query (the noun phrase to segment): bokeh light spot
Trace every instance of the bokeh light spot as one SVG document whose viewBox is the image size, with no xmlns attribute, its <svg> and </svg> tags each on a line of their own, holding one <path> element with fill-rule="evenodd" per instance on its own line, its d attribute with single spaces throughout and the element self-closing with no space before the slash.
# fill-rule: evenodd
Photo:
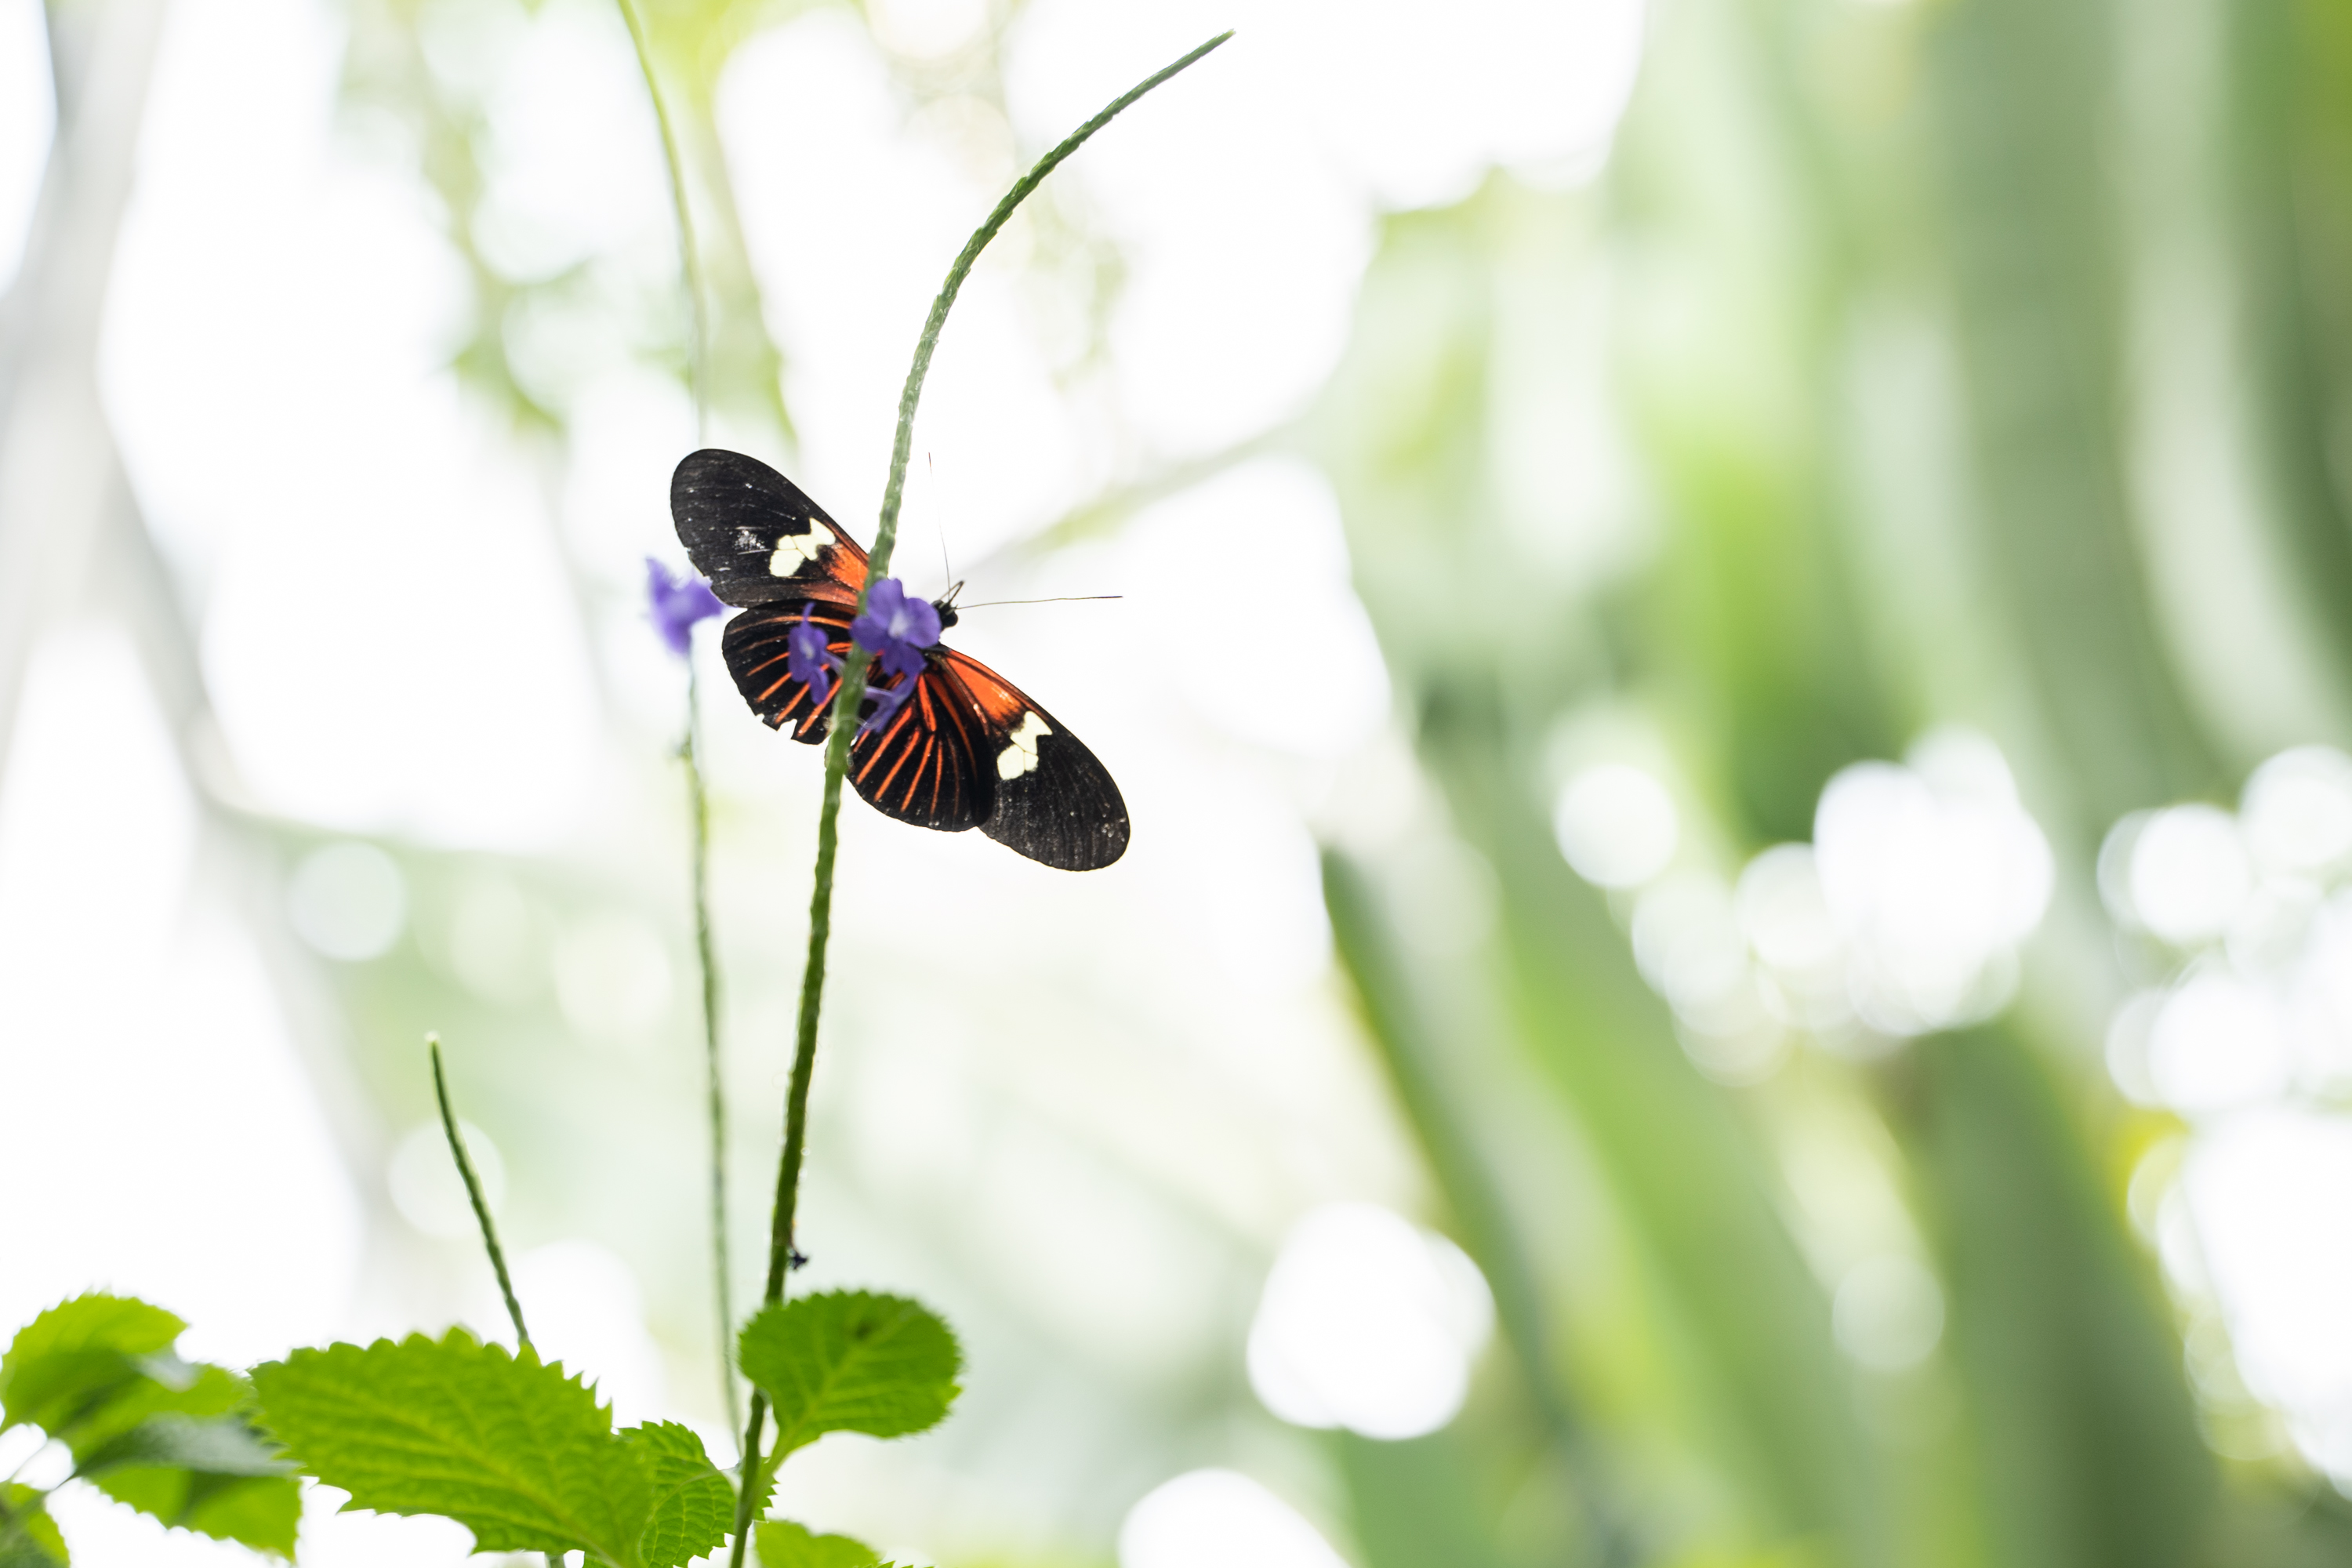
<svg viewBox="0 0 2352 1568">
<path fill-rule="evenodd" d="M 2227 930 L 2252 889 L 2252 868 L 2244 841 L 2230 815 L 2214 806 L 2192 804 L 2158 811 L 2139 823 L 2130 849 L 2126 882 L 2131 915 L 2147 931 L 2174 945 L 2188 946 L 2212 940 Z"/>
<path fill-rule="evenodd" d="M 320 954 L 350 963 L 381 957 L 397 940 L 405 923 L 407 902 L 404 878 L 391 857 L 371 844 L 354 841 L 328 845 L 310 853 L 299 863 L 288 886 L 289 913 L 298 935 Z"/>
<path fill-rule="evenodd" d="M 1553 822 L 1561 851 L 1573 868 L 1587 880 L 1605 888 L 1631 888 L 1648 883 L 1670 865 L 1679 839 L 1679 822 L 1674 802 L 1663 784 L 1652 773 L 1628 763 L 1608 763 L 1588 768 L 1577 775 L 1559 797 Z"/>
<path fill-rule="evenodd" d="M 1912 752 L 1916 767 L 1868 762 L 1842 770 L 1824 789 L 1816 815 L 1814 852 L 1824 902 L 1850 948 L 1848 990 L 1864 1019 L 1886 1035 L 1909 1035 L 1986 1017 L 2005 1003 L 2014 978 L 2014 947 L 2036 928 L 2051 897 L 2055 869 L 2047 840 L 2017 801 L 2005 764 L 1990 742 L 1963 731 L 1943 731 L 1926 738 Z"/>
<path fill-rule="evenodd" d="M 2342 1486 L 2352 1479 L 2352 1342 L 2342 1330 L 2352 1307 L 2352 1259 L 2334 1240 L 2352 1195 L 2352 1120 L 2304 1109 L 2264 1107 L 2244 1111 L 2196 1134 L 2182 1168 L 2179 1202 L 2166 1201 L 2160 1224 L 2179 1215 L 2180 1240 L 2165 1235 L 2167 1265 L 2179 1282 L 2183 1264 L 2205 1276 L 2181 1282 L 2204 1286 L 2218 1297 L 2237 1372 L 2252 1396 L 2283 1407 L 2296 1446 Z"/>
<path fill-rule="evenodd" d="M 2241 796 L 2241 820 L 2247 845 L 2265 870 L 2311 873 L 2339 868 L 2352 853 L 2352 758 L 2330 746 L 2306 746 L 2280 752 L 2254 770 Z"/>
<path fill-rule="evenodd" d="M 2271 992 L 2218 966 L 2195 973 L 2165 1001 L 2152 1022 L 2147 1045 L 2147 1075 L 2162 1102 L 2188 1115 L 2210 1115 L 2284 1092 L 2292 1079 L 2293 1059 L 2284 1016 Z"/>
<path fill-rule="evenodd" d="M 1136 1503 L 1122 1524 L 1117 1543 L 1120 1568 L 1343 1568 L 1346 1563 L 1307 1520 L 1261 1484 L 1230 1469 L 1212 1468 L 1188 1472 L 1162 1484 Z"/>
<path fill-rule="evenodd" d="M 1438 1430 L 1454 1416 L 1466 1394 L 1472 1361 L 1492 1331 L 1492 1299 L 1475 1264 L 1453 1244 L 1375 1205 L 1342 1202 L 1316 1210 L 1294 1226 L 1269 1274 L 1249 1336 L 1247 1357 L 1252 1384 L 1270 1411 L 1297 1426 L 1342 1426 L 1377 1439 L 1402 1439 Z"/>
</svg>

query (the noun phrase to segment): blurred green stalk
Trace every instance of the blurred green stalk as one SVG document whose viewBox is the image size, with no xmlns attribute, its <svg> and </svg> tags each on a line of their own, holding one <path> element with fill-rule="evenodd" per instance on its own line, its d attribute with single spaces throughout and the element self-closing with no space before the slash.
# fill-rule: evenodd
<svg viewBox="0 0 2352 1568">
<path fill-rule="evenodd" d="M 689 369 L 699 437 L 706 428 L 709 400 L 705 363 L 709 334 L 702 270 L 690 213 L 690 201 L 677 135 L 656 78 L 649 43 L 631 0 L 615 0 L 628 28 L 657 121 L 678 230 L 681 263 L 691 314 Z"/>
<path fill-rule="evenodd" d="M 692 880 L 705 1041 L 710 1141 L 713 1277 L 722 1403 L 730 1429 L 740 1421 L 731 1353 L 733 1333 L 726 1177 L 726 1112 L 720 1047 L 719 980 L 712 939 L 709 889 L 709 802 L 698 759 L 698 684 L 689 644 L 688 711 L 679 754 L 688 784 L 692 833 Z M 677 226 L 682 271 L 690 309 L 689 375 L 699 437 L 708 426 L 709 393 L 705 363 L 709 332 L 701 266 L 679 148 L 643 26 L 630 0 L 615 0 L 628 28 L 658 126 Z"/>
<path fill-rule="evenodd" d="M 1413 973 L 1364 867 L 1341 851 L 1326 848 L 1322 858 L 1323 890 L 1338 959 L 1354 989 L 1367 1034 L 1376 1048 L 1470 1254 L 1490 1282 L 1502 1334 L 1524 1372 L 1524 1384 L 1560 1458 L 1586 1542 L 1586 1561 L 1609 1568 L 1642 1561 L 1641 1545 L 1606 1480 L 1601 1454 L 1566 1392 L 1536 1270 L 1518 1236 L 1501 1186 L 1487 1164 L 1469 1119 L 1449 1093 L 1439 1063 L 1441 1048 L 1414 986 Z"/>
<path fill-rule="evenodd" d="M 731 1346 L 733 1335 L 726 1169 L 726 1112 L 719 1029 L 719 983 L 712 934 L 709 885 L 709 840 L 708 795 L 698 762 L 698 678 L 689 656 L 688 715 L 680 753 L 688 786 L 692 833 L 692 884 L 706 1054 L 708 1106 L 710 1132 L 710 1176 L 714 1290 L 723 1401 L 730 1427 L 741 1419 L 737 1405 Z"/>
</svg>

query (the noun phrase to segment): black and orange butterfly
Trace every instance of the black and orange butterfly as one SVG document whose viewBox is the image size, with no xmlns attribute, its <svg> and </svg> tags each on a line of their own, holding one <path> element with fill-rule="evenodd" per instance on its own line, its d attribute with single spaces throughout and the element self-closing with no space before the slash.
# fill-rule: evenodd
<svg viewBox="0 0 2352 1568">
<path fill-rule="evenodd" d="M 871 667 L 871 688 L 887 696 L 911 680 L 914 689 L 852 742 L 848 776 L 859 795 L 887 816 L 940 831 L 980 830 L 1027 858 L 1066 870 L 1109 867 L 1126 849 L 1131 829 L 1122 797 L 1105 767 L 1064 726 L 1012 684 L 966 655 L 934 643 L 910 678 Z M 671 504 L 677 534 L 719 601 L 745 608 L 723 627 L 722 648 L 730 670 L 751 709 L 772 728 L 792 724 L 794 740 L 814 744 L 826 737 L 829 706 L 791 672 L 787 641 L 804 622 L 822 630 L 831 657 L 844 658 L 852 648 L 851 622 L 868 574 L 868 554 L 791 481 L 754 458 L 707 448 L 683 458 L 673 476 Z M 934 603 L 943 630 L 958 620 L 950 595 Z"/>
</svg>

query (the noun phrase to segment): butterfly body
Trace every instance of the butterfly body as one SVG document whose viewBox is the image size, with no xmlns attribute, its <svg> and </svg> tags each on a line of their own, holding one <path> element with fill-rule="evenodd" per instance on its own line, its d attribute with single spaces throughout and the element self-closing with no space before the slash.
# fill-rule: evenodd
<svg viewBox="0 0 2352 1568">
<path fill-rule="evenodd" d="M 1032 859 L 1066 870 L 1099 869 L 1121 858 L 1130 833 L 1123 800 L 1106 769 L 1063 725 L 1015 687 L 975 659 L 933 641 L 912 673 L 872 667 L 868 687 L 890 699 L 851 742 L 848 777 L 860 796 L 888 816 L 939 831 L 980 830 Z M 707 448 L 684 458 L 673 477 L 672 509 L 680 539 L 720 600 L 743 609 L 723 629 L 721 645 L 728 667 L 748 703 L 763 721 L 810 744 L 824 740 L 830 725 L 830 686 L 814 689 L 793 669 L 789 643 L 796 627 L 815 627 L 832 660 L 845 659 L 855 646 L 851 626 L 868 573 L 866 552 L 782 474 L 743 454 Z M 958 622 L 951 592 L 931 604 L 942 631 Z"/>
</svg>

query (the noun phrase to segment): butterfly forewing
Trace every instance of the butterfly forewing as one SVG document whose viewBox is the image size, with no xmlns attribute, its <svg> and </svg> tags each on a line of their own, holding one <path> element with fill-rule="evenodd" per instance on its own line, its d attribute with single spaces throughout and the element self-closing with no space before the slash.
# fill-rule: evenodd
<svg viewBox="0 0 2352 1568">
<path fill-rule="evenodd" d="M 749 606 L 811 598 L 853 605 L 866 578 L 866 552 L 791 481 L 767 465 L 742 454 L 707 448 L 683 458 L 673 476 L 671 501 L 675 523 L 691 559 L 723 603 Z"/>
</svg>

